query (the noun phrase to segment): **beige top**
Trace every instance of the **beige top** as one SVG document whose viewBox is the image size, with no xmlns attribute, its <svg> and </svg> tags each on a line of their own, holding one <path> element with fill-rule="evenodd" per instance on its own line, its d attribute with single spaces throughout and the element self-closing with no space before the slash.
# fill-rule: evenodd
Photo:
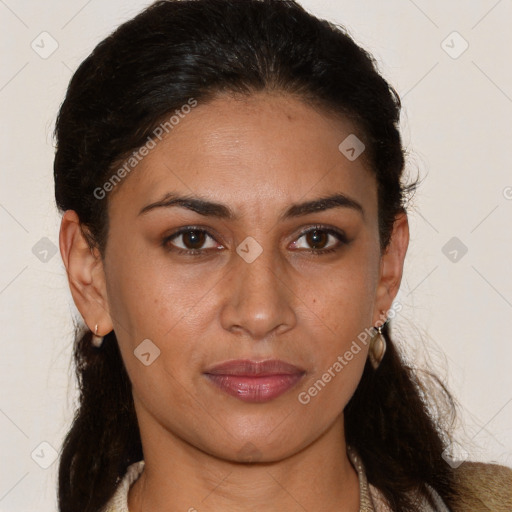
<svg viewBox="0 0 512 512">
<path fill-rule="evenodd" d="M 360 507 L 359 512 L 393 512 L 391 508 L 387 505 L 379 490 L 368 483 L 363 463 L 362 462 L 354 449 L 347 447 L 347 453 L 352 464 L 358 473 L 360 490 Z M 128 494 L 130 487 L 139 477 L 143 471 L 145 462 L 141 460 L 130 465 L 127 470 L 123 478 L 119 483 L 114 494 L 110 500 L 100 512 L 129 512 L 128 505 Z M 434 509 L 423 499 L 419 500 L 417 512 L 450 512 L 440 497 L 433 489 L 429 487 L 431 493 L 436 504 L 436 509 Z"/>
</svg>

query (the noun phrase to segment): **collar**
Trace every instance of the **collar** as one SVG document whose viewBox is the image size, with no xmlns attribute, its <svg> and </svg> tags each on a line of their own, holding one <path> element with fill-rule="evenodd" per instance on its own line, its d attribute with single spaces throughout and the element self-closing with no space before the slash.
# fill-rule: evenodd
<svg viewBox="0 0 512 512">
<path fill-rule="evenodd" d="M 356 450 L 353 447 L 347 446 L 347 454 L 351 463 L 358 474 L 360 494 L 360 505 L 359 512 L 393 512 L 378 489 L 370 484 L 367 479 L 364 465 Z M 131 486 L 140 476 L 144 469 L 145 463 L 144 459 L 129 465 L 124 476 L 119 480 L 114 494 L 107 504 L 103 507 L 101 512 L 129 512 L 128 507 L 128 493 Z M 437 507 L 434 509 L 423 500 L 418 505 L 417 512 L 450 512 L 437 493 L 431 488 L 429 488 Z"/>
</svg>

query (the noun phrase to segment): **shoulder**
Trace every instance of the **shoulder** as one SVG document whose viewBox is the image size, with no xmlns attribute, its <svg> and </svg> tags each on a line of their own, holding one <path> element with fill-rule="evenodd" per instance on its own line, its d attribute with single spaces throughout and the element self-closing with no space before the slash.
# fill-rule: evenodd
<svg viewBox="0 0 512 512">
<path fill-rule="evenodd" d="M 454 471 L 455 479 L 458 490 L 459 497 L 457 504 L 454 508 L 454 512 L 464 512 L 470 510 L 473 512 L 508 512 L 512 511 L 512 469 L 501 465 L 476 462 L 465 462 Z"/>
</svg>

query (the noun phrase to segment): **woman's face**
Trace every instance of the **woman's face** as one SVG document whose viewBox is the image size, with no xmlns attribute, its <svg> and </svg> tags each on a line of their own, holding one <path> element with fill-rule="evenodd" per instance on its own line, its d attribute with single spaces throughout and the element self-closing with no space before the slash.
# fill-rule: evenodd
<svg viewBox="0 0 512 512">
<path fill-rule="evenodd" d="M 379 311 L 389 309 L 400 279 L 401 265 L 389 264 L 389 275 L 385 275 L 379 247 L 376 181 L 363 159 L 338 147 L 354 131 L 350 123 L 331 118 L 292 98 L 262 93 L 240 99 L 224 96 L 193 108 L 139 163 L 109 197 L 109 232 L 104 264 L 108 310 L 131 382 L 140 428 L 161 439 L 180 440 L 204 452 L 229 460 L 277 460 L 301 451 L 329 430 L 343 427 L 342 412 L 360 380 L 369 348 L 357 337 L 381 318 Z"/>
</svg>

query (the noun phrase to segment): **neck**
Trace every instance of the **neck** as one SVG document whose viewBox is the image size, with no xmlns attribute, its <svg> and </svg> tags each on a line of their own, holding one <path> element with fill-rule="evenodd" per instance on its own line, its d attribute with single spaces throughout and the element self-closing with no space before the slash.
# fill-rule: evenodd
<svg viewBox="0 0 512 512">
<path fill-rule="evenodd" d="M 289 458 L 272 462 L 241 463 L 219 458 L 199 450 L 175 436 L 170 436 L 168 431 L 152 423 L 152 429 L 141 429 L 143 446 L 145 467 L 139 479 L 131 486 L 128 497 L 129 510 L 133 512 L 167 512 L 176 510 L 206 512 L 242 512 L 253 511 L 284 512 L 300 510 L 320 510 L 328 512 L 357 512 L 359 508 L 359 484 L 357 474 L 347 457 L 342 416 L 319 438 Z"/>
</svg>

